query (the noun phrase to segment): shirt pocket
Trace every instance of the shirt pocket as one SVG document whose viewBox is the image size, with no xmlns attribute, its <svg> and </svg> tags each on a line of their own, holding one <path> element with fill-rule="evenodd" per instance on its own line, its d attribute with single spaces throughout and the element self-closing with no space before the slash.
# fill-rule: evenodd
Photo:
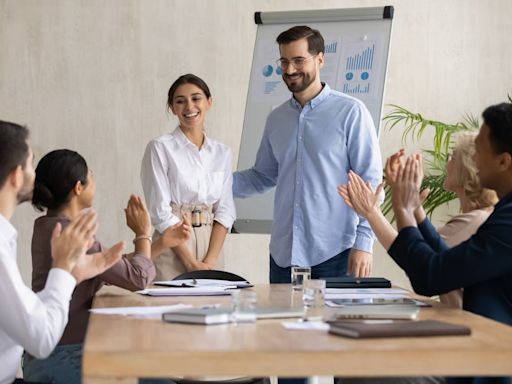
<svg viewBox="0 0 512 384">
<path fill-rule="evenodd" d="M 219 200 L 222 194 L 225 174 L 225 171 L 213 171 L 208 174 L 209 192 L 208 194 L 215 202 Z"/>
</svg>

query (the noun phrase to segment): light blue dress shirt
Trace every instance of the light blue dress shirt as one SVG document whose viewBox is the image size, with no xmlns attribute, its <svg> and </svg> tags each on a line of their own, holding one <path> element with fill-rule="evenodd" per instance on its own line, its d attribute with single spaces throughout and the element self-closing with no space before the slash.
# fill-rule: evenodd
<svg viewBox="0 0 512 384">
<path fill-rule="evenodd" d="M 375 238 L 367 221 L 357 216 L 351 208 L 347 206 L 337 192 L 338 185 L 347 183 L 347 172 L 351 169 L 366 181 L 370 181 L 374 188 L 382 181 L 382 164 L 377 135 L 370 113 L 361 101 L 332 89 L 326 83 L 322 91 L 302 108 L 296 100 L 292 98 L 271 112 L 267 121 L 254 166 L 250 169 L 234 173 L 233 183 L 234 197 L 242 198 L 264 192 L 276 185 L 270 252 L 275 262 L 283 268 L 292 265 L 315 266 L 350 248 L 371 252 Z"/>
</svg>

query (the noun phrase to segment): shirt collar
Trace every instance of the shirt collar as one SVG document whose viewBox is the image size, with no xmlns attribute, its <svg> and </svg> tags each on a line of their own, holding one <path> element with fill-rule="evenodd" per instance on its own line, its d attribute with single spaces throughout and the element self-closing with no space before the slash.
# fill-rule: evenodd
<svg viewBox="0 0 512 384">
<path fill-rule="evenodd" d="M 195 148 L 197 148 L 186 136 L 183 132 L 178 126 L 172 133 L 173 136 L 178 144 L 180 148 L 190 145 L 194 147 Z M 212 143 L 211 138 L 210 140 L 204 131 L 204 140 L 203 145 L 201 149 L 209 149 L 212 147 Z"/>
<path fill-rule="evenodd" d="M 320 104 L 327 98 L 330 93 L 331 90 L 327 83 L 322 83 L 323 88 L 322 89 L 320 93 L 312 99 L 306 103 L 306 105 L 310 105 L 312 109 L 313 109 Z M 302 109 L 302 108 L 299 102 L 292 96 L 291 100 L 290 101 L 292 106 L 293 106 L 298 109 Z"/>
<path fill-rule="evenodd" d="M 0 215 L 0 236 L 2 237 L 9 243 L 16 240 L 17 236 L 17 231 L 11 223 L 1 214 Z"/>
</svg>

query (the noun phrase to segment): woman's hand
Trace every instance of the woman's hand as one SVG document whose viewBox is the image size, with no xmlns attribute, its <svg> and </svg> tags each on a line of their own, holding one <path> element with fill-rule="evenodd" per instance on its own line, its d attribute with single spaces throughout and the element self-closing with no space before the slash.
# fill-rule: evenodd
<svg viewBox="0 0 512 384">
<path fill-rule="evenodd" d="M 163 246 L 166 248 L 173 248 L 177 246 L 182 244 L 188 240 L 192 234 L 192 227 L 190 223 L 189 215 L 183 215 L 182 221 L 168 228 L 163 232 L 162 237 Z"/>
<path fill-rule="evenodd" d="M 385 164 L 384 171 L 386 182 L 390 187 L 393 187 L 396 181 L 399 172 L 402 167 L 402 161 L 401 159 L 406 151 L 402 148 L 387 159 Z"/>
<path fill-rule="evenodd" d="M 416 154 L 408 157 L 404 167 L 400 169 L 394 185 L 392 188 L 392 200 L 394 210 L 404 210 L 411 213 L 422 205 L 422 195 L 420 195 L 420 188 L 423 176 L 422 163 L 422 159 L 420 154 Z"/>
<path fill-rule="evenodd" d="M 136 195 L 131 195 L 128 202 L 125 212 L 127 226 L 134 232 L 136 236 L 151 236 L 151 225 L 149 213 L 145 205 L 140 197 Z"/>
<path fill-rule="evenodd" d="M 341 185 L 337 187 L 338 192 L 345 202 L 348 205 L 359 215 L 367 219 L 371 213 L 378 212 L 380 209 L 379 197 L 383 188 L 383 183 L 379 184 L 374 193 L 369 182 L 365 184 L 363 180 L 357 174 L 352 171 L 349 171 L 348 176 L 348 186 Z"/>
</svg>

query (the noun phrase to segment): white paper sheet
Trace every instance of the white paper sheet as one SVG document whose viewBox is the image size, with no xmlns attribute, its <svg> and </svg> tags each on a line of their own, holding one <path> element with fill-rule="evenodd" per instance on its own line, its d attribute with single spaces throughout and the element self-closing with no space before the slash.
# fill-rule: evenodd
<svg viewBox="0 0 512 384">
<path fill-rule="evenodd" d="M 329 325 L 321 321 L 287 321 L 281 323 L 284 328 L 290 330 L 309 330 L 324 331 L 328 331 Z"/>
<path fill-rule="evenodd" d="M 150 288 L 138 291 L 136 292 L 144 295 L 155 296 L 203 296 L 226 295 L 230 295 L 230 290 L 225 287 L 170 287 L 168 288 Z"/>
</svg>

